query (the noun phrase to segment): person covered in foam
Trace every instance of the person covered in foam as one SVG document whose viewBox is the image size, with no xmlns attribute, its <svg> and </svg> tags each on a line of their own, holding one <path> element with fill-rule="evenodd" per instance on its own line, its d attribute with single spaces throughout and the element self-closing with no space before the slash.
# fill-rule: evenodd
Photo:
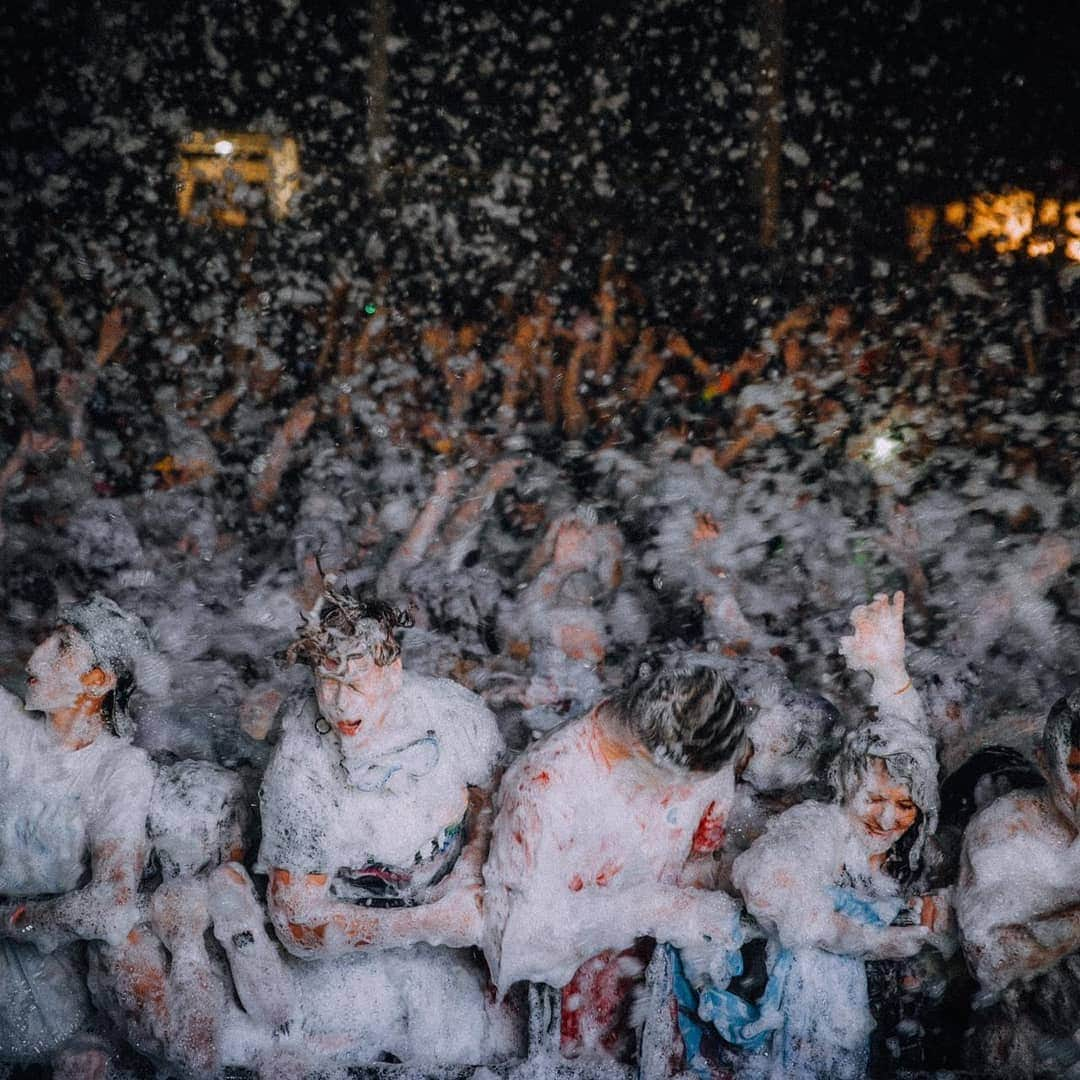
<svg viewBox="0 0 1080 1080">
<path fill-rule="evenodd" d="M 642 677 L 627 691 L 609 697 L 584 716 L 553 731 L 519 757 L 505 775 L 499 791 L 490 855 L 484 869 L 485 891 L 483 948 L 499 994 L 523 980 L 563 990 L 562 1043 L 577 1052 L 610 1051 L 619 1040 L 612 1027 L 626 1018 L 617 1001 L 588 1003 L 589 995 L 620 979 L 606 977 L 633 958 L 624 952 L 646 937 L 687 949 L 714 948 L 725 956 L 738 934 L 738 906 L 730 897 L 709 889 L 700 871 L 722 839 L 723 821 L 733 795 L 735 762 L 743 742 L 743 713 L 728 682 L 713 668 L 682 663 Z"/>
<path fill-rule="evenodd" d="M 55 1075 L 90 1075 L 104 1066 L 104 1054 L 88 1046 L 69 1054 L 63 1044 L 88 1023 L 89 1011 L 85 983 L 84 943 L 121 944 L 139 918 L 137 892 L 147 857 L 146 820 L 155 775 L 145 752 L 131 745 L 132 725 L 125 708 L 139 659 L 152 647 L 144 624 L 104 596 L 96 594 L 62 611 L 57 627 L 29 657 L 26 703 L 0 690 L 0 1061 L 45 1060 L 59 1051 Z"/>
<path fill-rule="evenodd" d="M 291 978 L 302 991 L 305 1030 L 318 1042 L 342 1038 L 342 1060 L 372 1061 L 383 1050 L 414 1063 L 471 1064 L 511 1055 L 521 1048 L 516 1010 L 488 999 L 486 977 L 465 950 L 481 941 L 481 869 L 490 830 L 490 786 L 503 746 L 493 715 L 475 695 L 449 680 L 418 676 L 403 670 L 395 632 L 409 617 L 383 601 L 358 597 L 329 583 L 287 655 L 314 667 L 316 693 L 286 703 L 282 733 L 261 787 L 262 842 L 255 869 L 270 876 L 266 904 L 279 941 L 293 956 L 308 963 L 290 965 Z M 352 1016 L 351 1003 L 360 998 L 371 1003 L 363 1018 Z M 243 868 L 228 864 L 239 879 Z"/>
<path fill-rule="evenodd" d="M 865 960 L 910 958 L 930 943 L 946 949 L 945 912 L 934 898 L 917 895 L 914 886 L 922 868 L 926 843 L 936 828 L 939 801 L 937 745 L 921 723 L 921 705 L 896 699 L 913 690 L 903 670 L 902 595 L 890 602 L 884 595 L 852 612 L 855 634 L 840 643 L 850 668 L 871 672 L 876 715 L 848 733 L 828 773 L 834 802 L 806 801 L 773 818 L 763 835 L 733 862 L 732 879 L 748 909 L 768 935 L 769 978 L 761 1001 L 751 1005 L 720 988 L 702 993 L 701 1010 L 728 1042 L 762 1056 L 746 1065 L 750 1073 L 777 1077 L 862 1079 L 870 1064 L 871 1017 Z"/>
<path fill-rule="evenodd" d="M 418 676 L 403 670 L 395 632 L 409 617 L 383 601 L 358 598 L 329 584 L 287 655 L 314 668 L 315 693 L 287 703 L 282 736 L 264 778 L 260 798 L 263 834 L 257 869 L 270 875 L 269 910 L 284 946 L 298 955 L 334 956 L 356 950 L 406 946 L 418 941 L 468 948 L 479 940 L 480 866 L 486 846 L 486 795 L 503 747 L 494 716 L 475 695 L 449 680 Z"/>
<path fill-rule="evenodd" d="M 981 1076 L 1014 1077 L 1070 1076 L 1080 1056 L 1080 844 L 1080 690 L 1059 699 L 1049 711 L 1042 739 L 1042 762 L 1048 782 L 1043 790 L 1011 791 L 981 810 L 969 823 L 964 839 L 956 898 L 957 919 L 965 958 L 981 989 L 975 1001 L 971 1064 Z"/>
</svg>

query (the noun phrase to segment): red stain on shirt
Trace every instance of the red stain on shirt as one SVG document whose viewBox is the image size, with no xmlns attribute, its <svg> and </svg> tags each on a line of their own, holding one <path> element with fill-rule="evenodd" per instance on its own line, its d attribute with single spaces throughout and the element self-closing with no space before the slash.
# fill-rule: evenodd
<svg viewBox="0 0 1080 1080">
<path fill-rule="evenodd" d="M 709 806 L 702 817 L 695 832 L 692 843 L 692 851 L 696 854 L 712 853 L 720 849 L 723 845 L 725 837 L 725 821 L 723 816 L 715 812 L 716 806 L 715 800 Z"/>
</svg>

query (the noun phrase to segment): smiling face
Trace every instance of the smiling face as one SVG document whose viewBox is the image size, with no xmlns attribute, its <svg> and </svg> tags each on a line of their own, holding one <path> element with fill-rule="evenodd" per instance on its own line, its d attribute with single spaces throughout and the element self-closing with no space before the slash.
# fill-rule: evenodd
<svg viewBox="0 0 1080 1080">
<path fill-rule="evenodd" d="M 369 653 L 322 656 L 315 672 L 315 689 L 320 712 L 325 720 L 336 727 L 343 738 L 351 739 L 364 731 L 369 732 L 380 723 L 401 683 L 402 666 L 399 658 L 383 666 L 377 665 Z"/>
<path fill-rule="evenodd" d="M 90 677 L 98 669 L 90 646 L 84 637 L 71 626 L 60 626 L 34 650 L 27 664 L 27 692 L 24 706 L 31 711 L 39 711 L 50 714 L 75 707 L 91 690 Z"/>
<path fill-rule="evenodd" d="M 918 810 L 908 788 L 891 777 L 882 758 L 872 758 L 861 785 L 850 801 L 848 809 L 860 827 L 862 837 L 870 850 L 879 853 L 887 852 L 917 821 Z"/>
</svg>

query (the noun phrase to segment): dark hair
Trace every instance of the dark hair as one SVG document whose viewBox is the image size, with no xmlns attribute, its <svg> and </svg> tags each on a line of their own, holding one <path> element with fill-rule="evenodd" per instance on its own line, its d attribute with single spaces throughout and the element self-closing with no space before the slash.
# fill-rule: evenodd
<svg viewBox="0 0 1080 1080">
<path fill-rule="evenodd" d="M 725 677 L 716 669 L 704 666 L 679 665 L 645 676 L 611 700 L 617 714 L 657 758 L 692 771 L 717 771 L 732 758 L 743 741 L 747 714 Z"/>
<path fill-rule="evenodd" d="M 1080 690 L 1076 690 L 1056 701 L 1049 711 L 1043 733 L 1043 748 L 1048 769 L 1052 776 L 1059 773 L 1064 769 L 1071 749 L 1080 747 Z"/>
<path fill-rule="evenodd" d="M 338 590 L 328 583 L 315 607 L 307 617 L 298 637 L 284 653 L 289 663 L 304 663 L 316 668 L 322 659 L 338 653 L 343 642 L 350 641 L 352 653 L 360 644 L 360 651 L 369 654 L 378 666 L 387 666 L 400 655 L 400 646 L 394 635 L 397 629 L 412 626 L 413 620 L 409 614 L 380 599 L 369 596 L 355 596 L 346 589 Z"/>
</svg>

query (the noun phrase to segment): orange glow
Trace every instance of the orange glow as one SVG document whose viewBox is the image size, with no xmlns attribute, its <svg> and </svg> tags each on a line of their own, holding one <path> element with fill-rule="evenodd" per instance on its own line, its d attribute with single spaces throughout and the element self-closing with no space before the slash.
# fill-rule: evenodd
<svg viewBox="0 0 1080 1080">
<path fill-rule="evenodd" d="M 966 202 L 960 201 L 954 201 L 945 205 L 945 220 L 947 224 L 956 229 L 962 230 L 965 224 L 967 215 L 967 206 Z"/>
<path fill-rule="evenodd" d="M 204 133 L 196 132 L 178 146 L 177 181 L 177 207 L 181 218 L 204 224 L 205 218 L 195 213 L 195 194 L 200 186 L 210 188 L 217 196 L 211 219 L 220 226 L 237 228 L 247 225 L 248 213 L 236 201 L 237 185 L 264 188 L 271 217 L 279 221 L 290 214 L 292 198 L 300 188 L 299 148 L 296 140 L 290 136 L 277 137 L 255 132 Z"/>
<path fill-rule="evenodd" d="M 1030 234 L 1034 220 L 1034 193 L 1027 191 L 1016 191 L 997 195 L 986 193 L 975 196 L 971 201 L 971 212 L 970 221 L 966 234 L 973 245 L 985 239 L 992 239 L 996 250 L 1002 253 L 1017 250 L 1026 236 Z"/>
<path fill-rule="evenodd" d="M 1060 219 L 1061 205 L 1059 200 L 1050 198 L 1044 200 L 1040 203 L 1038 217 L 1039 224 L 1043 226 L 1054 226 L 1058 224 Z"/>
<path fill-rule="evenodd" d="M 966 200 L 952 200 L 942 208 L 925 205 L 907 207 L 907 245 L 918 262 L 928 258 L 936 243 L 943 242 L 968 250 L 988 242 L 998 253 L 1023 252 L 1030 257 L 1044 257 L 1060 250 L 1069 260 L 1080 261 L 1080 199 L 1067 202 L 1052 197 L 1040 198 L 1031 190 L 1013 189 L 999 193 L 982 192 Z"/>
</svg>

